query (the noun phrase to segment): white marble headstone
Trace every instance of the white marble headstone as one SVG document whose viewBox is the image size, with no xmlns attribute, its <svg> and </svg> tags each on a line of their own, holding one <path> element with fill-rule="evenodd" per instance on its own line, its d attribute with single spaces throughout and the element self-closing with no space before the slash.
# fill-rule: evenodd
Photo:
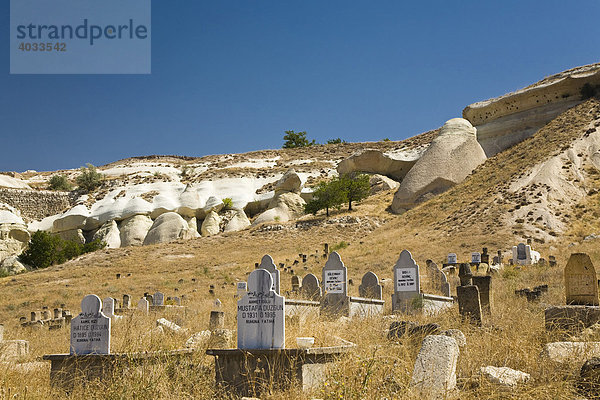
<svg viewBox="0 0 600 400">
<path fill-rule="evenodd" d="M 407 250 L 403 250 L 393 269 L 394 281 L 394 293 L 392 296 L 392 307 L 393 311 L 400 309 L 407 311 L 410 301 L 417 296 L 420 295 L 420 284 L 419 267 L 412 257 L 411 253 Z"/>
<path fill-rule="evenodd" d="M 142 298 L 138 301 L 137 305 L 137 309 L 141 311 L 146 314 L 148 314 L 149 310 L 149 303 L 147 299 L 146 298 Z"/>
<path fill-rule="evenodd" d="M 471 263 L 477 264 L 481 263 L 481 253 L 477 252 L 472 252 L 471 255 Z"/>
<path fill-rule="evenodd" d="M 456 264 L 457 262 L 457 255 L 454 253 L 449 253 L 447 257 L 447 263 L 450 264 Z"/>
<path fill-rule="evenodd" d="M 280 272 L 277 268 L 272 257 L 269 255 L 264 255 L 258 268 L 259 269 L 264 269 L 268 271 L 272 275 L 273 279 L 273 288 L 276 293 L 280 295 Z"/>
<path fill-rule="evenodd" d="M 164 294 L 160 292 L 156 292 L 153 297 L 153 305 L 156 306 L 163 306 L 164 304 Z"/>
<path fill-rule="evenodd" d="M 237 302 L 238 348 L 243 349 L 281 349 L 285 347 L 285 299 L 273 290 L 273 279 L 271 273 L 264 269 L 256 269 L 248 276 L 248 293 Z"/>
<path fill-rule="evenodd" d="M 322 283 L 324 295 L 333 294 L 341 294 L 345 296 L 347 295 L 347 269 L 344 265 L 339 254 L 336 252 L 332 252 L 329 257 L 322 271 Z"/>
<path fill-rule="evenodd" d="M 74 355 L 99 354 L 110 354 L 111 319 L 101 312 L 102 303 L 99 297 L 95 295 L 86 295 L 81 303 L 81 313 L 72 319 L 71 324 L 71 331 L 70 354 Z"/>
</svg>

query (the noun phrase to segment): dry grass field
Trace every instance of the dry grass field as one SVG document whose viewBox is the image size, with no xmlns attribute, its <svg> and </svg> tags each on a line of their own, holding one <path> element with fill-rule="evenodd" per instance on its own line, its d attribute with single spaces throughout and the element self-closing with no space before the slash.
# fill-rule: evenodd
<svg viewBox="0 0 600 400">
<path fill-rule="evenodd" d="M 270 230 L 259 227 L 242 232 L 152 246 L 102 250 L 47 269 L 0 279 L 0 320 L 5 326 L 5 339 L 29 339 L 31 354 L 19 364 L 0 362 L 0 399 L 67 398 L 66 394 L 49 386 L 49 363 L 40 361 L 43 354 L 64 353 L 69 350 L 69 330 L 32 330 L 21 328 L 18 319 L 46 305 L 51 309 L 63 303 L 76 315 L 82 298 L 88 293 L 119 298 L 127 292 L 135 302 L 146 292 L 163 291 L 167 296 L 186 295 L 187 314 L 170 317 L 188 331 L 184 334 L 152 334 L 157 316 L 133 315 L 113 324 L 112 352 L 131 352 L 182 348 L 189 335 L 208 328 L 209 313 L 215 298 L 221 299 L 226 316 L 226 328 L 235 330 L 235 281 L 244 280 L 264 254 L 270 254 L 276 262 L 291 265 L 300 253 L 311 255 L 306 264 L 294 268 L 294 275 L 319 274 L 325 262 L 321 256 L 324 242 L 341 254 L 351 280 L 350 295 L 357 295 L 361 276 L 370 269 L 383 279 L 386 314 L 390 314 L 392 268 L 401 250 L 408 249 L 420 266 L 424 291 L 430 291 L 425 274 L 425 261 L 430 258 L 440 265 L 449 251 L 457 253 L 460 261 L 467 261 L 471 252 L 487 247 L 492 255 L 502 249 L 507 260 L 510 248 L 523 238 L 510 226 L 498 225 L 498 218 L 505 215 L 508 205 L 494 201 L 509 180 L 547 157 L 581 133 L 590 110 L 597 110 L 598 104 L 590 100 L 523 143 L 490 159 L 459 186 L 400 216 L 389 213 L 393 192 L 369 197 L 352 212 L 334 212 L 330 218 L 306 216 L 299 222 L 281 224 Z M 506 267 L 492 279 L 492 311 L 480 329 L 461 320 L 456 306 L 437 316 L 395 316 L 399 319 L 439 323 L 443 329 L 461 329 L 468 341 L 460 353 L 457 372 L 460 399 L 575 399 L 574 384 L 580 365 L 553 365 L 538 358 L 544 344 L 561 336 L 544 331 L 544 306 L 565 303 L 562 271 L 571 252 L 587 252 L 600 267 L 600 251 L 596 240 L 583 241 L 584 236 L 600 231 L 598 194 L 592 194 L 577 204 L 569 222 L 570 229 L 551 241 L 533 243 L 544 258 L 555 254 L 559 266 Z M 284 393 L 273 392 L 264 399 L 419 399 L 408 386 L 422 337 L 389 341 L 384 333 L 391 320 L 388 316 L 348 322 L 310 320 L 286 327 L 287 346 L 294 347 L 296 336 L 315 336 L 315 346 L 334 345 L 342 339 L 356 343 L 356 349 L 330 369 L 326 383 L 312 394 L 293 389 Z M 108 382 L 98 382 L 76 389 L 71 398 L 138 399 L 201 399 L 226 398 L 226 394 L 214 391 L 213 359 L 200 349 L 194 357 L 195 369 L 179 369 L 166 362 L 153 369 L 127 371 Z M 490 365 L 511 367 L 531 374 L 532 380 L 514 391 L 506 391 L 477 377 L 478 368 Z M 537 304 L 515 295 L 514 290 L 548 283 L 550 289 Z M 291 290 L 291 273 L 281 271 L 282 292 Z M 600 190 L 600 182 L 591 170 L 588 188 Z M 210 284 L 215 285 L 215 296 L 208 294 Z M 574 129 L 561 130 L 567 124 Z M 593 335 L 587 340 L 600 340 Z"/>
</svg>

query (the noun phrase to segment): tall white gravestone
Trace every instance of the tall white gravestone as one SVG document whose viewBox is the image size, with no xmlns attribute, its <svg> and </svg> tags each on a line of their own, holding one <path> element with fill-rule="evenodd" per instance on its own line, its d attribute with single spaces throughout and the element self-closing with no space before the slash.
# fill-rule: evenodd
<svg viewBox="0 0 600 400">
<path fill-rule="evenodd" d="M 394 293 L 392 296 L 392 311 L 397 311 L 408 312 L 410 309 L 411 303 L 416 297 L 420 296 L 420 284 L 419 267 L 412 257 L 411 253 L 407 250 L 403 250 L 393 269 L 394 281 Z"/>
<path fill-rule="evenodd" d="M 81 302 L 81 313 L 71 321 L 71 333 L 70 354 L 75 355 L 98 354 L 110 354 L 111 319 L 102 313 L 101 308 L 102 304 L 99 297 L 95 295 L 86 295 Z"/>
<path fill-rule="evenodd" d="M 277 268 L 272 257 L 269 255 L 264 255 L 258 268 L 259 269 L 264 269 L 268 271 L 272 275 L 273 281 L 273 290 L 278 294 L 280 294 L 280 272 Z"/>
<path fill-rule="evenodd" d="M 471 255 L 471 263 L 474 264 L 480 264 L 481 262 L 481 253 L 477 252 L 472 252 Z"/>
<path fill-rule="evenodd" d="M 285 345 L 285 299 L 273 290 L 273 279 L 271 273 L 264 269 L 256 269 L 248 276 L 248 292 L 242 299 L 238 300 L 237 307 L 238 349 L 283 349 Z"/>
<path fill-rule="evenodd" d="M 338 315 L 349 315 L 350 308 L 349 299 L 347 293 L 348 282 L 347 277 L 347 269 L 341 259 L 340 255 L 336 252 L 332 252 L 329 256 L 327 261 L 322 271 L 322 286 L 323 296 L 321 302 L 321 308 L 324 313 Z"/>
</svg>

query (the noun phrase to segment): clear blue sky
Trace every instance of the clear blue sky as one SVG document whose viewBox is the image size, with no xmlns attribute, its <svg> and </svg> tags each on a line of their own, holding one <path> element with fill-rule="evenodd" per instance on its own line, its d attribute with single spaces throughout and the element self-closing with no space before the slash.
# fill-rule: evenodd
<svg viewBox="0 0 600 400">
<path fill-rule="evenodd" d="M 439 126 L 448 119 L 459 116 L 466 105 L 520 88 L 560 70 L 599 61 L 600 7 L 599 0 L 566 1 L 328 1 L 256 1 L 152 0 L 152 75 L 9 75 L 9 1 L 3 0 L 0 7 L 4 27 L 0 44 L 0 171 L 47 170 L 78 167 L 88 162 L 100 165 L 131 156 L 155 154 L 201 155 L 238 152 L 281 147 L 284 129 L 303 130 L 319 142 L 338 137 L 351 141 L 399 140 Z"/>
</svg>

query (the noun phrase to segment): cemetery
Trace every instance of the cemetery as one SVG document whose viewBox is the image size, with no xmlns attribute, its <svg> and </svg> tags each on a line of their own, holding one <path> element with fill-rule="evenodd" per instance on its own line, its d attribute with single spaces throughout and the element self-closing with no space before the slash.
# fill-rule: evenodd
<svg viewBox="0 0 600 400">
<path fill-rule="evenodd" d="M 39 358 L 49 364 L 47 370 L 30 360 L 29 342 L 21 340 L 0 340 L 0 361 L 16 366 L 36 365 L 38 375 L 44 371 L 50 390 L 72 396 L 106 385 L 117 385 L 129 375 L 165 374 L 175 380 L 182 371 L 202 382 L 202 396 L 220 396 L 268 398 L 277 393 L 299 393 L 314 398 L 334 388 L 342 370 L 360 376 L 362 370 L 352 361 L 374 342 L 400 357 L 398 351 L 410 347 L 415 355 L 407 359 L 410 373 L 400 377 L 403 390 L 415 397 L 431 399 L 456 397 L 482 386 L 517 393 L 540 379 L 536 371 L 517 365 L 477 364 L 476 355 L 469 353 L 470 343 L 499 323 L 498 316 L 503 306 L 497 298 L 520 303 L 526 313 L 541 313 L 543 321 L 533 334 L 547 333 L 548 340 L 539 346 L 536 357 L 548 365 L 574 365 L 573 374 L 577 376 L 582 368 L 579 386 L 594 390 L 588 381 L 595 379 L 593 357 L 600 356 L 600 337 L 591 331 L 600 321 L 600 308 L 595 265 L 586 253 L 574 253 L 562 264 L 522 264 L 511 259 L 497 269 L 489 268 L 491 256 L 485 248 L 481 251 L 454 253 L 437 260 L 419 257 L 420 262 L 404 248 L 386 268 L 357 274 L 351 259 L 349 268 L 337 251 L 327 252 L 325 257 L 307 257 L 306 269 L 291 271 L 292 259 L 278 265 L 270 255 L 264 255 L 245 278 L 226 285 L 211 283 L 219 299 L 201 294 L 196 280 L 188 280 L 190 286 L 169 298 L 160 289 L 142 293 L 140 289 L 116 297 L 87 294 L 72 314 L 63 303 L 50 312 L 50 305 L 31 312 L 31 321 L 19 320 L 20 329 L 42 335 L 68 335 L 68 342 L 57 353 L 45 352 Z M 501 288 L 505 271 L 533 272 L 541 269 L 561 277 L 561 285 L 538 284 L 509 291 Z M 460 367 L 466 358 L 477 367 L 467 381 Z M 135 338 L 136 346 L 123 346 Z M 301 265 L 304 254 L 296 259 Z"/>
</svg>

